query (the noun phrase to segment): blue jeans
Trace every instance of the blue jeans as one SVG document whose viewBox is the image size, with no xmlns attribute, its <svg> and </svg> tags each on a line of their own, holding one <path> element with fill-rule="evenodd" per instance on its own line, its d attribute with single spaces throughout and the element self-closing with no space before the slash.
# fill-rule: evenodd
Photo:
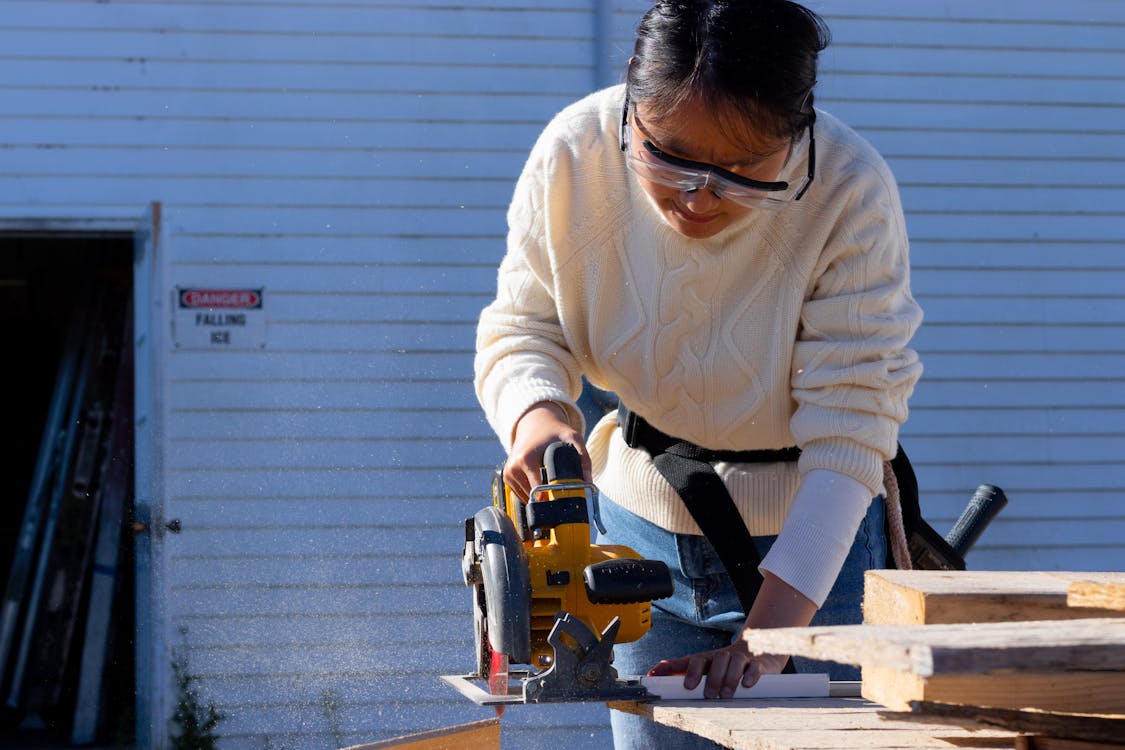
<svg viewBox="0 0 1125 750">
<path fill-rule="evenodd" d="M 661 560 L 667 564 L 673 576 L 674 594 L 669 598 L 653 602 L 651 632 L 636 642 L 616 645 L 614 665 L 620 675 L 643 675 L 660 660 L 729 646 L 746 621 L 738 596 L 711 544 L 702 536 L 671 533 L 626 510 L 602 495 L 600 499 L 601 515 L 608 534 L 598 536 L 598 543 L 627 545 L 646 559 Z M 828 598 L 813 618 L 812 625 L 856 624 L 862 621 L 861 607 L 865 570 L 885 567 L 886 547 L 882 497 L 874 499 Z M 704 738 L 633 715 L 611 710 L 615 750 L 666 748 L 710 750 L 721 747 Z M 827 672 L 832 680 L 859 680 L 859 670 L 855 667 L 794 657 L 793 662 L 797 672 Z M 753 537 L 759 556 L 764 558 L 776 536 Z"/>
</svg>

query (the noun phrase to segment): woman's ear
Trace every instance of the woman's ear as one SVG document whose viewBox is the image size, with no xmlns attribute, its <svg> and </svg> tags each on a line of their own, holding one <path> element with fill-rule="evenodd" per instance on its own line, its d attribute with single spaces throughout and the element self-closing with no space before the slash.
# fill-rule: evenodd
<svg viewBox="0 0 1125 750">
<path fill-rule="evenodd" d="M 626 67 L 624 69 L 621 82 L 624 83 L 628 83 L 629 79 L 629 75 L 635 59 L 633 56 L 630 56 L 627 61 Z"/>
</svg>

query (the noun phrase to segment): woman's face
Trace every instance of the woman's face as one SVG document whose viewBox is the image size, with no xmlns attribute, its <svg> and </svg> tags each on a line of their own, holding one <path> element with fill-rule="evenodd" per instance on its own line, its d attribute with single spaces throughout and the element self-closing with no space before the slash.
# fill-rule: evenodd
<svg viewBox="0 0 1125 750">
<path fill-rule="evenodd" d="M 788 157 L 791 141 L 758 135 L 749 127 L 745 128 L 747 140 L 733 141 L 731 133 L 720 128 L 704 104 L 693 100 L 668 113 L 658 113 L 638 101 L 629 117 L 629 148 L 638 154 L 645 139 L 661 151 L 672 156 L 721 167 L 741 176 L 763 181 L 776 181 Z M 638 175 L 639 183 L 653 199 L 668 222 L 677 232 L 689 238 L 702 239 L 714 236 L 731 224 L 755 209 L 718 197 L 711 189 L 684 191 L 648 180 Z"/>
</svg>

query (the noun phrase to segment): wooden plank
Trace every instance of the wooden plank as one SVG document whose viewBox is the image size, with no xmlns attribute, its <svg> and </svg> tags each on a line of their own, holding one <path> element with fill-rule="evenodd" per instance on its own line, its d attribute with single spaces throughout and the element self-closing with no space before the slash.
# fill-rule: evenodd
<svg viewBox="0 0 1125 750">
<path fill-rule="evenodd" d="M 1108 715 L 1104 714 L 1049 712 L 1033 709 L 1014 710 L 934 702 L 921 701 L 912 703 L 910 712 L 885 712 L 880 714 L 886 718 L 909 720 L 915 719 L 926 722 L 950 723 L 961 726 L 981 726 L 1004 729 L 1021 733 L 1096 742 L 1112 742 L 1125 737 L 1125 715 Z"/>
<path fill-rule="evenodd" d="M 1021 738 L 1021 742 L 1017 746 L 1018 750 L 1125 750 L 1125 744 L 1117 743 L 1093 742 L 1078 740 L 1035 736 L 1031 737 Z"/>
<path fill-rule="evenodd" d="M 879 625 L 907 625 L 1095 618 L 1109 615 L 1099 608 L 1068 605 L 1068 592 L 1076 580 L 1116 580 L 1125 586 L 1125 573 L 1081 573 L 1030 571 L 1012 572 L 984 571 L 925 571 L 873 570 L 866 573 L 863 607 L 864 623 Z"/>
<path fill-rule="evenodd" d="M 498 718 L 494 718 L 443 729 L 420 733 L 388 740 L 352 746 L 343 750 L 385 750 L 389 748 L 395 748 L 399 750 L 464 750 L 470 748 L 485 750 L 489 748 L 500 748 L 500 723 Z"/>
<path fill-rule="evenodd" d="M 1125 613 L 1125 573 L 1115 574 L 1114 580 L 1105 580 L 1100 577 L 1093 579 L 1084 575 L 1083 580 L 1072 582 L 1069 588 L 1067 600 L 1071 607 L 1096 609 L 1107 613 L 1115 611 Z"/>
<path fill-rule="evenodd" d="M 702 703 L 695 701 L 676 701 L 649 703 L 613 703 L 611 708 L 651 718 L 656 721 L 706 738 L 734 750 L 806 750 L 834 748 L 881 750 L 895 748 L 949 748 L 952 743 L 961 748 L 1015 748 L 1016 735 L 1010 731 L 990 729 L 975 731 L 935 723 L 931 725 L 881 717 L 876 704 L 858 698 L 827 698 L 751 701 L 731 700 Z"/>
<path fill-rule="evenodd" d="M 863 697 L 894 710 L 909 711 L 912 702 L 923 701 L 1012 709 L 1033 708 L 1045 711 L 1115 713 L 1125 712 L 1125 671 L 1065 671 L 1061 669 L 1037 672 L 1001 672 L 989 674 L 960 674 L 923 677 L 906 671 L 864 666 L 861 693 Z"/>
<path fill-rule="evenodd" d="M 1125 619 L 1094 618 L 1081 620 L 1014 623 L 983 623 L 918 626 L 869 625 L 761 629 L 745 632 L 744 639 L 755 652 L 796 655 L 848 664 L 905 671 L 925 677 L 937 675 L 976 674 L 1005 670 L 1016 672 L 1035 672 L 1058 669 L 1081 670 L 1125 670 Z"/>
<path fill-rule="evenodd" d="M 870 625 L 749 631 L 744 637 L 754 651 L 788 654 L 863 666 L 863 696 L 894 709 L 908 710 L 909 702 L 917 700 L 985 705 L 1007 708 L 1033 707 L 1046 710 L 1125 713 L 1125 619 L 1084 619 L 1080 620 L 923 625 Z"/>
</svg>

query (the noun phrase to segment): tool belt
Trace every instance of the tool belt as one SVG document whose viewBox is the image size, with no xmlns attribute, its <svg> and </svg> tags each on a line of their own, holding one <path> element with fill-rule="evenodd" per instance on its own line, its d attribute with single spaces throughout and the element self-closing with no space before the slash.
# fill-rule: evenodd
<svg viewBox="0 0 1125 750">
<path fill-rule="evenodd" d="M 731 579 L 745 613 L 749 612 L 763 581 L 758 568 L 761 561 L 749 532 L 725 486 L 715 471 L 713 464 L 719 462 L 766 463 L 796 461 L 802 453 L 798 447 L 745 451 L 711 450 L 666 434 L 650 425 L 644 418 L 620 404 L 617 419 L 627 446 L 646 450 L 652 458 L 654 466 L 680 496 L 693 519 L 711 544 Z M 884 465 L 887 551 L 886 568 L 906 569 L 964 570 L 965 560 L 923 518 L 920 510 L 918 486 L 912 466 L 900 443 L 895 457 Z"/>
<path fill-rule="evenodd" d="M 714 549 L 731 579 L 745 613 L 749 613 L 763 580 L 758 568 L 761 561 L 749 532 L 725 486 L 712 465 L 717 462 L 766 463 L 796 461 L 802 452 L 796 446 L 779 449 L 739 451 L 706 449 L 693 443 L 670 436 L 651 426 L 645 419 L 621 404 L 618 408 L 617 420 L 627 446 L 646 450 L 652 458 L 655 467 L 679 495 L 692 517 Z"/>
</svg>

